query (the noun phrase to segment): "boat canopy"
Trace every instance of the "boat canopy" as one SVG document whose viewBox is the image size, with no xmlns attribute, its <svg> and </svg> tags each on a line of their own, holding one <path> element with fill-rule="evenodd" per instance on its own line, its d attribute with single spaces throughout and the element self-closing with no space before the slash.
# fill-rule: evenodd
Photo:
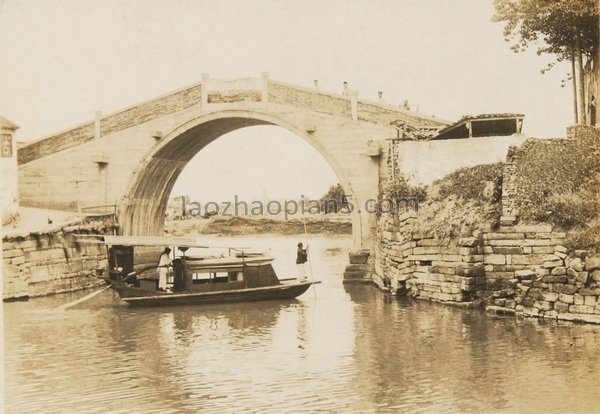
<svg viewBox="0 0 600 414">
<path fill-rule="evenodd" d="M 186 237 L 175 237 L 153 236 L 124 236 L 102 235 L 85 235 L 86 237 L 82 241 L 90 243 L 104 244 L 114 246 L 153 246 L 184 247 L 207 248 L 211 247 L 201 244 L 197 239 Z"/>
</svg>

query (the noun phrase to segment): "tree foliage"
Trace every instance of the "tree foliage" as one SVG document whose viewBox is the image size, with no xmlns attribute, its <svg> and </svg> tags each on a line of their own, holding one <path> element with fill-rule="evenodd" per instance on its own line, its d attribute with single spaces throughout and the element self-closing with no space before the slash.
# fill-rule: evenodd
<svg viewBox="0 0 600 414">
<path fill-rule="evenodd" d="M 532 45 L 536 45 L 537 55 L 548 54 L 554 55 L 557 61 L 571 60 L 575 71 L 569 77 L 579 77 L 581 94 L 578 105 L 588 113 L 588 121 L 591 121 L 592 106 L 596 104 L 596 98 L 599 94 L 595 82 L 598 77 L 599 66 L 598 57 L 599 35 L 599 6 L 597 0 L 493 0 L 496 12 L 493 19 L 498 22 L 505 22 L 503 33 L 506 41 L 511 43 L 511 49 L 516 52 L 522 52 Z M 552 68 L 556 62 L 552 62 L 544 69 L 542 73 Z M 579 67 L 574 66 L 577 60 Z"/>
<path fill-rule="evenodd" d="M 559 60 L 570 59 L 573 46 L 578 37 L 581 39 L 581 49 L 591 57 L 598 43 L 598 8 L 596 0 L 494 0 L 496 12 L 493 20 L 506 22 L 504 29 L 505 40 L 514 42 L 511 48 L 516 52 L 524 51 L 532 43 L 541 42 L 537 50 L 538 55 L 548 53 L 556 55 Z"/>
<path fill-rule="evenodd" d="M 339 183 L 331 186 L 325 195 L 322 196 L 319 202 L 321 212 L 326 213 L 336 213 L 344 207 L 348 205 L 348 201 L 345 195 L 343 187 Z"/>
</svg>

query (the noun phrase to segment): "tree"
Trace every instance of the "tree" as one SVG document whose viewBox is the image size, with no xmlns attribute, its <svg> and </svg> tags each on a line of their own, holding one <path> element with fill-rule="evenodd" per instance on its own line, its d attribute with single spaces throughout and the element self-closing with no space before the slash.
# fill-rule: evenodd
<svg viewBox="0 0 600 414">
<path fill-rule="evenodd" d="M 320 202 L 319 201 L 321 212 L 326 213 L 336 213 L 344 207 L 348 205 L 348 201 L 345 195 L 343 187 L 339 183 L 331 186 L 325 195 L 321 197 Z"/>
<path fill-rule="evenodd" d="M 575 122 L 587 125 L 594 125 L 599 121 L 596 112 L 597 100 L 600 95 L 600 58 L 599 37 L 600 17 L 598 0 L 493 0 L 496 11 L 494 21 L 505 22 L 504 33 L 505 40 L 512 42 L 511 49 L 518 53 L 524 51 L 532 44 L 538 44 L 537 55 L 554 54 L 557 61 L 570 61 L 572 69 L 570 76 L 573 82 Z M 549 70 L 554 66 L 555 62 L 548 65 L 542 72 Z"/>
</svg>

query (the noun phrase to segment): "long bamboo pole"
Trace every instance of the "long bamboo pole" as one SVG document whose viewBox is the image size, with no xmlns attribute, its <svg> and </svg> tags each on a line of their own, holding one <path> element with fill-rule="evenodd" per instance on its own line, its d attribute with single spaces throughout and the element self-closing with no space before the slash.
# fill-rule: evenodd
<svg viewBox="0 0 600 414">
<path fill-rule="evenodd" d="M 575 52 L 573 47 L 571 51 L 571 56 L 572 76 L 573 98 L 574 120 L 575 124 L 579 124 L 578 107 L 577 87 L 576 66 Z"/>
</svg>

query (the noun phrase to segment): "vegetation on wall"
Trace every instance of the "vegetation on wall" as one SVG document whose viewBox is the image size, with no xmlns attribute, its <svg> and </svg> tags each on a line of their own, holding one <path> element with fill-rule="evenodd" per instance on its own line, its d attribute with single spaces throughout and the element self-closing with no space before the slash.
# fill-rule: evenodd
<svg viewBox="0 0 600 414">
<path fill-rule="evenodd" d="M 494 163 L 459 169 L 436 182 L 439 187 L 439 197 L 444 198 L 453 195 L 464 200 L 471 200 L 483 202 L 500 202 L 502 193 L 502 170 L 505 163 Z"/>
<path fill-rule="evenodd" d="M 396 194 L 401 197 L 411 196 L 418 197 L 421 202 L 419 208 L 417 219 L 413 226 L 413 231 L 422 231 L 433 234 L 440 240 L 444 240 L 451 243 L 461 237 L 470 236 L 476 231 L 489 227 L 493 223 L 499 223 L 501 209 L 502 163 L 496 163 L 462 168 L 435 182 L 430 187 L 413 186 L 408 183 L 405 177 L 402 177 L 393 184 L 389 184 L 384 194 Z"/>
<path fill-rule="evenodd" d="M 379 202 L 380 204 L 380 208 L 378 212 L 389 210 L 389 203 L 392 202 L 394 207 L 398 212 L 402 212 L 408 209 L 418 210 L 420 205 L 422 205 L 427 199 L 427 187 L 422 185 L 416 185 L 410 184 L 408 179 L 405 175 L 398 173 L 395 178 L 385 183 L 381 191 Z"/>
<path fill-rule="evenodd" d="M 580 131 L 576 139 L 543 141 L 535 140 L 527 141 L 518 151 L 516 160 L 515 183 L 517 190 L 515 196 L 521 222 L 548 223 L 568 232 L 573 248 L 600 248 L 599 224 L 593 224 L 600 222 L 600 151 L 600 140 L 594 131 Z M 582 233 L 594 233 L 599 236 L 586 235 Z"/>
</svg>

